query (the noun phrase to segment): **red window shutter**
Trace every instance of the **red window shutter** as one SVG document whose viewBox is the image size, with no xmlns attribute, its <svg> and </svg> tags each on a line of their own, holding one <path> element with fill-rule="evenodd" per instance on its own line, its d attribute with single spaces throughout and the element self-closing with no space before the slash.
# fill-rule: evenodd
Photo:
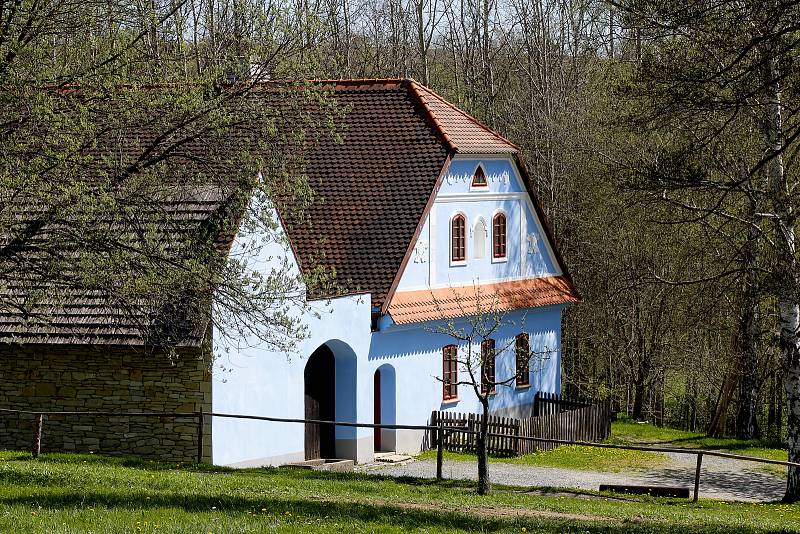
<svg viewBox="0 0 800 534">
<path fill-rule="evenodd" d="M 443 347 L 443 400 L 451 400 L 457 398 L 457 384 L 458 380 L 457 371 L 457 348 L 454 344 Z"/>
<path fill-rule="evenodd" d="M 496 389 L 494 382 L 495 382 L 495 341 L 492 339 L 487 339 L 481 342 L 481 366 L 482 370 L 481 383 L 481 392 L 484 394 L 489 393 L 494 394 Z"/>
</svg>

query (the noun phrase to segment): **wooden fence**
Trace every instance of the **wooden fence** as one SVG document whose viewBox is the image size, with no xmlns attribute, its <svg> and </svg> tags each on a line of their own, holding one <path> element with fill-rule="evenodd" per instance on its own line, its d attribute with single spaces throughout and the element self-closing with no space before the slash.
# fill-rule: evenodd
<svg viewBox="0 0 800 534">
<path fill-rule="evenodd" d="M 611 412 L 610 403 L 606 402 L 600 403 L 558 413 L 529 418 L 520 420 L 520 434 L 524 436 L 567 441 L 601 441 L 606 439 L 610 436 L 611 426 Z M 518 450 L 518 454 L 526 454 L 534 452 L 550 450 L 561 445 L 553 442 L 542 442 L 523 440 Z"/>
<path fill-rule="evenodd" d="M 489 437 L 487 445 L 489 453 L 496 456 L 510 456 L 548 450 L 561 446 L 557 442 L 533 441 L 525 438 L 537 438 L 567 441 L 600 441 L 609 438 L 611 426 L 611 410 L 608 401 L 551 414 L 520 419 L 489 415 Z M 431 425 L 448 427 L 442 440 L 444 449 L 453 452 L 475 452 L 477 435 L 480 423 L 480 414 L 433 411 L 431 419 Z M 429 442 L 433 448 L 437 446 L 436 433 L 432 433 Z M 453 429 L 463 429 L 462 432 Z"/>
<path fill-rule="evenodd" d="M 588 399 L 567 397 L 559 394 L 542 392 L 537 392 L 534 398 L 532 417 L 557 414 L 564 411 L 593 406 L 596 402 Z"/>
<path fill-rule="evenodd" d="M 443 459 L 442 448 L 436 445 L 446 443 L 448 433 L 470 433 L 474 435 L 476 431 L 466 429 L 464 423 L 459 427 L 449 427 L 444 424 L 444 418 L 439 420 L 435 419 L 440 412 L 434 412 L 434 419 L 438 425 L 418 425 L 384 424 L 285 418 L 239 414 L 193 412 L 175 413 L 152 413 L 148 412 L 130 413 L 91 411 L 36 411 L 0 408 L 0 415 L 5 414 L 20 415 L 25 414 L 35 416 L 33 447 L 33 457 L 39 456 L 42 441 L 43 415 L 79 416 L 150 417 L 161 418 L 165 417 L 198 418 L 198 433 L 201 437 L 204 417 L 230 418 L 244 420 L 310 424 L 325 424 L 355 428 L 386 428 L 391 429 L 422 430 L 430 432 L 432 437 L 431 442 L 437 449 L 437 463 L 436 476 L 437 480 L 443 480 Z M 690 449 L 655 447 L 588 442 L 571 438 L 567 440 L 516 434 L 512 440 L 515 444 L 515 450 L 519 450 L 517 443 L 533 442 L 560 445 L 574 445 L 612 449 L 696 455 L 693 500 L 698 500 L 703 455 L 742 460 L 758 463 L 800 468 L 800 463 L 762 458 L 701 449 Z M 490 438 L 497 438 L 500 444 L 512 437 L 506 434 L 496 434 L 490 430 Z M 610 416 L 606 420 L 604 433 L 598 434 L 598 439 L 603 439 L 610 434 Z M 600 410 L 605 410 L 610 415 L 611 406 L 608 402 L 594 406 Z M 198 463 L 202 462 L 202 447 L 198 447 Z M 434 437 L 438 435 L 445 436 L 440 441 Z M 544 428 L 537 431 L 545 432 Z M 449 418 L 453 414 L 446 414 Z M 590 419 L 595 421 L 599 418 Z"/>
<path fill-rule="evenodd" d="M 465 430 L 461 432 L 451 429 L 444 432 L 443 443 L 443 449 L 453 452 L 476 452 L 476 434 L 479 430 L 480 424 L 480 415 L 471 413 L 456 413 L 433 411 L 431 425 L 436 426 L 452 427 Z M 497 456 L 512 456 L 518 454 L 519 444 L 520 420 L 508 417 L 489 416 L 488 427 L 490 434 L 487 445 L 490 454 Z M 434 449 L 438 445 L 435 431 L 429 441 Z"/>
</svg>

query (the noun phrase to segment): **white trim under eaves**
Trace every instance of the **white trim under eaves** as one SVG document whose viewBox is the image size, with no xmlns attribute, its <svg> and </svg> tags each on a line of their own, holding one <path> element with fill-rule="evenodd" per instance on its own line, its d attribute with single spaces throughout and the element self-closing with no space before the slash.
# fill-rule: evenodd
<svg viewBox="0 0 800 534">
<path fill-rule="evenodd" d="M 513 154 L 507 153 L 480 153 L 458 152 L 451 159 L 451 161 L 456 160 L 496 160 L 500 159 L 505 160 L 513 160 Z"/>
<path fill-rule="evenodd" d="M 399 324 L 395 322 L 391 317 L 391 313 L 386 312 L 392 322 L 379 331 L 383 333 L 390 333 L 414 330 L 418 330 L 420 327 L 431 326 L 446 319 L 435 319 L 424 321 Z M 562 303 L 535 307 L 533 308 L 521 308 L 510 310 L 505 313 L 511 313 L 524 310 L 527 315 L 539 314 L 547 312 L 554 308 L 564 308 L 566 305 Z M 466 323 L 466 317 L 461 316 L 452 318 L 457 323 L 462 322 Z"/>
<path fill-rule="evenodd" d="M 435 203 L 456 202 L 470 202 L 481 201 L 504 200 L 521 200 L 526 197 L 526 193 L 520 192 L 489 192 L 476 191 L 468 193 L 443 193 L 438 195 L 435 200 Z"/>
</svg>

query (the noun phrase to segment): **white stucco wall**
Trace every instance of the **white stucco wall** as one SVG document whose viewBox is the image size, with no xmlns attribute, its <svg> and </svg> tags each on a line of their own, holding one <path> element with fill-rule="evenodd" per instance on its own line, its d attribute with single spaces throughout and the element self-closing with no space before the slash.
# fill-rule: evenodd
<svg viewBox="0 0 800 534">
<path fill-rule="evenodd" d="M 513 160 L 506 156 L 483 156 L 479 158 L 467 155 L 454 158 L 444 175 L 444 180 L 418 238 L 415 251 L 402 274 L 397 291 L 408 291 L 432 287 L 436 288 L 555 275 L 561 274 L 557 261 Z M 450 221 L 458 213 L 466 218 L 466 262 L 454 264 L 450 260 Z M 492 222 L 494 215 L 501 212 L 507 216 L 507 257 L 500 261 L 492 257 Z M 475 250 L 475 225 L 480 219 L 487 224 L 483 255 Z M 471 176 L 479 165 L 484 169 L 488 184 L 484 187 L 471 187 Z"/>
<path fill-rule="evenodd" d="M 304 418 L 304 369 L 309 356 L 323 343 L 328 343 L 336 359 L 337 389 L 336 401 L 337 419 L 372 420 L 371 388 L 371 373 L 368 380 L 361 379 L 369 350 L 370 336 L 370 296 L 354 295 L 315 304 L 315 308 L 322 309 L 320 318 L 308 313 L 305 318 L 311 334 L 301 345 L 297 354 L 287 355 L 250 347 L 219 358 L 215 366 L 212 388 L 212 404 L 214 412 L 293 418 Z M 304 459 L 304 426 L 300 424 L 217 418 L 212 423 L 213 463 L 220 465 L 274 465 Z M 362 450 L 353 457 L 364 462 L 371 458 L 372 434 L 367 430 L 339 428 L 337 432 L 337 447 L 355 447 L 343 442 L 359 439 Z M 350 452 L 337 450 L 337 456 L 350 457 Z"/>
<path fill-rule="evenodd" d="M 359 380 L 360 369 L 367 361 L 370 339 L 371 299 L 367 293 L 308 303 L 308 307 L 289 306 L 288 314 L 300 319 L 308 334 L 291 353 L 273 351 L 254 334 L 231 340 L 214 331 L 214 348 L 215 358 L 212 383 L 212 408 L 215 413 L 239 414 L 288 418 L 305 418 L 304 369 L 310 355 L 323 344 L 330 346 L 336 360 L 336 413 L 339 420 L 370 420 L 372 416 L 371 392 L 372 383 Z M 212 461 L 219 465 L 275 465 L 304 459 L 304 425 L 294 423 L 281 423 L 214 417 L 212 421 Z M 283 231 L 279 226 L 275 234 L 266 239 L 251 235 L 238 235 L 230 253 L 251 270 L 266 273 L 288 261 L 288 268 L 280 267 L 287 273 L 297 273 L 298 264 L 283 236 Z M 372 456 L 372 434 L 367 430 L 340 427 L 336 429 L 337 455 L 367 462 Z"/>
<path fill-rule="evenodd" d="M 457 401 L 444 401 L 442 384 L 443 360 L 442 350 L 445 345 L 457 344 L 460 351 L 467 350 L 450 336 L 436 332 L 437 323 L 433 322 L 417 325 L 395 325 L 373 334 L 370 347 L 369 364 L 364 370 L 375 369 L 381 366 L 392 366 L 396 379 L 396 422 L 402 424 L 427 424 L 434 409 L 476 414 L 481 408 L 474 390 L 467 386 L 460 386 Z M 530 387 L 517 387 L 514 382 L 497 387 L 497 391 L 490 399 L 490 410 L 498 411 L 530 406 L 537 391 L 560 392 L 560 369 L 561 363 L 560 340 L 560 316 L 563 305 L 510 312 L 494 336 L 498 352 L 496 358 L 496 377 L 498 381 L 515 376 L 514 338 L 523 331 L 529 334 L 530 348 L 538 356 L 530 362 Z M 397 452 L 418 452 L 423 442 L 421 433 L 413 431 L 398 431 Z M 465 369 L 459 368 L 460 379 L 467 377 Z"/>
</svg>

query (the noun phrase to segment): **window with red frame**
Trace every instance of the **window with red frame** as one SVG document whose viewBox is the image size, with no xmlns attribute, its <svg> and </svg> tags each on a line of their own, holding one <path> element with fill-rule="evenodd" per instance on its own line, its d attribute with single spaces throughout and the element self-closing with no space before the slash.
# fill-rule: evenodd
<svg viewBox="0 0 800 534">
<path fill-rule="evenodd" d="M 516 338 L 515 344 L 516 352 L 516 385 L 524 387 L 530 385 L 529 366 L 530 355 L 529 342 L 529 338 L 527 333 L 520 333 Z"/>
<path fill-rule="evenodd" d="M 497 213 L 493 219 L 493 258 L 505 258 L 507 249 L 506 244 L 506 216 L 502 213 Z"/>
<path fill-rule="evenodd" d="M 466 254 L 465 239 L 466 233 L 465 229 L 466 225 L 465 217 L 459 213 L 451 220 L 451 261 L 464 261 L 466 258 Z"/>
<path fill-rule="evenodd" d="M 492 338 L 481 341 L 481 390 L 482 394 L 494 394 L 496 390 L 495 383 L 495 342 Z"/>
<path fill-rule="evenodd" d="M 458 381 L 457 358 L 457 347 L 454 345 L 448 345 L 443 348 L 443 397 L 444 401 L 456 399 L 458 395 L 457 386 Z"/>
<path fill-rule="evenodd" d="M 482 167 L 480 165 L 476 170 L 472 180 L 472 187 L 486 187 L 488 184 L 485 173 Z"/>
</svg>

